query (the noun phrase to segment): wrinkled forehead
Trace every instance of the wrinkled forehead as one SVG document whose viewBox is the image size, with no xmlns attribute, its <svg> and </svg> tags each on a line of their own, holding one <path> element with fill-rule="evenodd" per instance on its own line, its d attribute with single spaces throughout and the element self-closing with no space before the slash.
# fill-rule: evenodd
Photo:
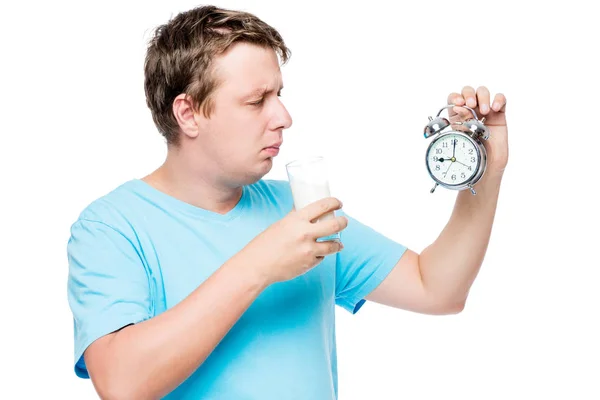
<svg viewBox="0 0 600 400">
<path fill-rule="evenodd" d="M 276 53 L 273 49 L 246 43 L 239 43 L 232 46 L 227 52 L 215 59 L 214 68 L 215 77 L 219 82 L 219 89 L 227 93 L 235 95 L 239 94 L 242 95 L 253 91 L 262 90 L 278 90 L 282 85 L 282 77 L 278 58 Z"/>
</svg>

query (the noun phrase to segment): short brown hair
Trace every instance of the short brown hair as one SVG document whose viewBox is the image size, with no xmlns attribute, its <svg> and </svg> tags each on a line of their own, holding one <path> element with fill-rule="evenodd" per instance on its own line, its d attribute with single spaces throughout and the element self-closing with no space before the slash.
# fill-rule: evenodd
<svg viewBox="0 0 600 400">
<path fill-rule="evenodd" d="M 166 139 L 168 144 L 178 145 L 179 126 L 173 114 L 172 107 L 175 97 L 182 93 L 189 94 L 196 110 L 202 110 L 205 116 L 209 117 L 213 107 L 211 95 L 219 84 L 213 75 L 212 66 L 215 57 L 223 53 L 235 43 L 245 42 L 273 49 L 280 57 L 283 63 L 287 62 L 291 54 L 290 50 L 286 47 L 280 34 L 272 27 L 250 13 L 223 9 L 212 6 L 202 6 L 179 14 L 156 29 L 147 49 L 144 70 L 145 77 L 144 84 L 147 105 L 151 111 L 153 119 L 159 131 Z"/>
</svg>

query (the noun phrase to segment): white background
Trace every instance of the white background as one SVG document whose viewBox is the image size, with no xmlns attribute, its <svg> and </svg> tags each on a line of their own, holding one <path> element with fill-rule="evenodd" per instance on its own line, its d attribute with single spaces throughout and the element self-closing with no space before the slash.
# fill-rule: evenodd
<svg viewBox="0 0 600 400">
<path fill-rule="evenodd" d="M 440 189 L 430 195 L 432 183 L 425 170 L 423 129 L 428 117 L 446 103 L 447 94 L 468 85 L 487 85 L 492 93 L 506 93 L 511 154 L 487 256 L 463 313 L 451 316 L 425 316 L 368 303 L 355 317 L 339 308 L 338 323 L 340 399 L 600 399 L 600 330 L 597 319 L 600 304 L 598 246 L 600 222 L 596 195 L 600 154 L 597 97 L 599 82 L 597 15 L 577 1 L 536 3 L 416 1 L 404 4 L 373 0 L 362 3 L 319 1 L 220 1 L 219 6 L 250 11 L 278 29 L 294 54 L 283 70 L 285 88 L 282 95 L 295 123 L 284 135 L 285 144 L 268 178 L 285 178 L 284 163 L 301 155 L 322 154 L 330 161 L 332 193 L 344 201 L 346 212 L 418 252 L 435 240 L 449 218 L 456 193 Z M 145 47 L 153 28 L 199 3 L 187 1 L 40 2 L 1 5 L 0 16 L 0 171 L 1 363 L 2 398 L 96 399 L 91 382 L 74 377 L 72 321 L 66 295 L 66 247 L 70 225 L 87 204 L 130 178 L 143 176 L 161 164 L 167 151 L 145 105 L 142 76 Z"/>
</svg>

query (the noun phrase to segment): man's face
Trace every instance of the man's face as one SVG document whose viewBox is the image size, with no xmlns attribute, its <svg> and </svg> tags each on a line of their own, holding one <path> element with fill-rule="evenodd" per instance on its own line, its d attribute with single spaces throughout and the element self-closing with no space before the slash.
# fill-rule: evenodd
<svg viewBox="0 0 600 400">
<path fill-rule="evenodd" d="M 194 144 L 202 155 L 211 165 L 211 172 L 219 175 L 219 179 L 233 185 L 254 183 L 269 172 L 272 166 L 272 158 L 278 154 L 278 148 L 282 142 L 282 131 L 292 125 L 291 117 L 279 98 L 283 84 L 277 56 L 273 50 L 239 42 L 231 48 L 222 56 L 215 60 L 215 76 L 220 83 L 213 95 L 213 111 L 209 118 L 201 118 L 199 135 Z"/>
</svg>

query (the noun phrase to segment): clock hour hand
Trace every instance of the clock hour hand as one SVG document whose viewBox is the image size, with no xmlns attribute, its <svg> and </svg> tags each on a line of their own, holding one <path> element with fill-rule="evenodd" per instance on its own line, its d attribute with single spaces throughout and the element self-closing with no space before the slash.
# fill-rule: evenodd
<svg viewBox="0 0 600 400">
<path fill-rule="evenodd" d="M 445 158 L 441 157 L 443 158 L 439 158 L 438 161 L 443 163 L 445 161 L 450 161 L 456 162 L 460 164 L 466 166 L 464 167 L 468 167 L 469 166 L 455 159 L 454 160 L 454 161 L 450 158 Z"/>
</svg>

